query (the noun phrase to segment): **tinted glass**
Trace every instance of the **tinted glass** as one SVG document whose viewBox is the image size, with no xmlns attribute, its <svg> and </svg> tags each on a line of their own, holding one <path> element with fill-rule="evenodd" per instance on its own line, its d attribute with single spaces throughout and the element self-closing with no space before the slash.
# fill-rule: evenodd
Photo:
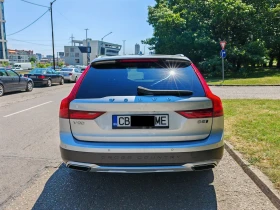
<svg viewBox="0 0 280 210">
<path fill-rule="evenodd" d="M 47 70 L 45 69 L 34 69 L 29 73 L 32 74 L 46 74 Z"/>
<path fill-rule="evenodd" d="M 6 71 L 4 69 L 0 69 L 0 76 L 7 76 Z"/>
<path fill-rule="evenodd" d="M 62 68 L 61 71 L 73 72 L 72 71 L 73 69 Z"/>
<path fill-rule="evenodd" d="M 8 75 L 10 76 L 14 76 L 18 77 L 19 75 L 12 71 L 11 70 L 7 70 Z"/>
<path fill-rule="evenodd" d="M 137 87 L 140 86 L 150 89 L 159 90 L 189 90 L 194 92 L 192 96 L 197 97 L 201 97 L 206 96 L 200 82 L 191 66 L 181 68 L 139 68 L 135 67 L 131 68 L 107 69 L 98 69 L 91 67 L 91 68 L 85 77 L 81 85 L 76 98 L 100 98 L 108 96 L 137 96 Z"/>
</svg>

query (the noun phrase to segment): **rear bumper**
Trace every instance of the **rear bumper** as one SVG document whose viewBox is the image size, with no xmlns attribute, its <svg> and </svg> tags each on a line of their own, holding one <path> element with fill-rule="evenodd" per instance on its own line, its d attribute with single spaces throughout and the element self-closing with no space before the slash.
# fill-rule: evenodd
<svg viewBox="0 0 280 210">
<path fill-rule="evenodd" d="M 67 149 L 60 148 L 62 158 L 65 163 L 73 162 L 93 164 L 100 166 L 125 166 L 129 167 L 142 166 L 181 166 L 190 163 L 195 163 L 212 162 L 217 164 L 222 157 L 223 156 L 224 146 L 215 149 L 202 151 L 191 152 L 169 153 L 99 153 L 83 152 L 67 150 Z"/>
<path fill-rule="evenodd" d="M 193 171 L 195 166 L 208 165 L 215 167 L 222 158 L 224 150 L 223 133 L 211 134 L 207 139 L 198 141 L 151 143 L 111 143 L 89 142 L 79 141 L 74 138 L 71 133 L 60 133 L 61 144 L 60 145 L 61 157 L 68 167 L 73 168 L 78 167 L 88 169 L 85 171 L 98 172 L 111 172 L 136 173 L 178 171 Z"/>
<path fill-rule="evenodd" d="M 45 80 L 35 80 L 33 79 L 34 86 L 35 85 L 46 85 L 48 81 L 47 79 Z"/>
</svg>

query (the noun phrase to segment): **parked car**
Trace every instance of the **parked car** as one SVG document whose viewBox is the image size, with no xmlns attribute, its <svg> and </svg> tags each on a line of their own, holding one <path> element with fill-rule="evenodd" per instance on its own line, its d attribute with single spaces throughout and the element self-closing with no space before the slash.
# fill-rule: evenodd
<svg viewBox="0 0 280 210">
<path fill-rule="evenodd" d="M 23 68 L 17 67 L 16 67 L 11 70 L 15 71 L 23 71 Z"/>
<path fill-rule="evenodd" d="M 60 73 L 64 76 L 64 80 L 70 82 L 76 82 L 81 75 L 82 73 L 80 69 L 76 68 L 62 68 L 60 71 Z"/>
<path fill-rule="evenodd" d="M 56 83 L 62 85 L 64 84 L 64 77 L 58 72 L 52 69 L 42 68 L 35 68 L 27 74 L 24 75 L 24 76 L 32 79 L 35 85 L 44 85 L 48 87 L 49 87 Z"/>
<path fill-rule="evenodd" d="M 196 171 L 210 169 L 216 167 L 223 155 L 224 147 L 223 137 L 224 127 L 223 107 L 220 98 L 213 94 L 199 71 L 189 59 L 181 55 L 169 56 L 153 56 L 125 56 L 103 57 L 95 59 L 78 80 L 68 97 L 61 101 L 59 117 L 60 123 L 60 144 L 61 156 L 67 167 L 81 171 L 102 172 L 159 172 Z"/>
<path fill-rule="evenodd" d="M 22 91 L 22 90 L 30 92 L 33 90 L 33 86 L 34 86 L 32 79 L 24 77 L 18 74 L 14 71 L 10 69 L 0 68 L 0 97 L 4 95 L 4 93 L 18 91 Z"/>
</svg>

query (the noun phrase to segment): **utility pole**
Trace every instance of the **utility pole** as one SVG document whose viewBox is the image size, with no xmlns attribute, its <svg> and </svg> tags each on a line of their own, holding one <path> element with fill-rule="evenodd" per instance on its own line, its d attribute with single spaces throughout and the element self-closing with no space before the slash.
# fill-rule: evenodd
<svg viewBox="0 0 280 210">
<path fill-rule="evenodd" d="M 73 33 L 71 37 L 70 36 L 71 42 L 72 47 L 73 45 L 73 39 L 76 37 L 73 37 Z"/>
<path fill-rule="evenodd" d="M 125 44 L 126 40 L 123 40 L 123 55 L 125 55 Z"/>
<path fill-rule="evenodd" d="M 54 39 L 53 24 L 53 20 L 52 7 L 53 3 L 57 0 L 53 0 L 55 1 L 50 2 L 50 8 L 51 16 L 51 20 L 52 34 L 52 43 L 53 57 L 53 67 L 55 71 L 55 54 L 54 50 L 55 52 L 54 47 Z"/>
<path fill-rule="evenodd" d="M 59 62 L 59 52 L 57 52 L 57 66 Z"/>
<path fill-rule="evenodd" d="M 86 46 L 89 47 L 89 44 L 87 36 L 87 31 L 90 29 L 85 29 L 86 31 Z M 90 60 L 90 55 L 91 54 L 87 53 L 87 66 L 89 64 Z M 88 51 L 88 50 L 87 49 L 87 51 Z"/>
</svg>

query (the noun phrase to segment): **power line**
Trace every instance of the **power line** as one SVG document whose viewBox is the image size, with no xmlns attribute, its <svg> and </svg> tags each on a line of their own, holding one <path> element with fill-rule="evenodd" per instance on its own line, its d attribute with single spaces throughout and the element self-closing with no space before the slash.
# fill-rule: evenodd
<svg viewBox="0 0 280 210">
<path fill-rule="evenodd" d="M 49 8 L 50 7 L 38 4 L 24 0 L 21 0 L 21 1 L 31 4 L 38 6 L 45 7 L 45 8 Z"/>
<path fill-rule="evenodd" d="M 72 27 L 74 25 L 77 29 L 81 30 L 81 29 L 79 26 L 78 28 L 76 24 L 75 24 L 64 15 L 59 11 L 57 10 L 54 11 L 58 13 L 62 16 L 62 17 L 66 19 L 71 25 L 72 23 Z"/>
<path fill-rule="evenodd" d="M 10 41 L 15 41 L 27 43 L 36 45 L 45 46 L 51 47 L 51 43 L 50 45 L 45 44 L 41 44 L 27 41 L 28 40 L 22 40 L 14 39 L 10 39 L 7 41 L 12 40 Z M 64 47 L 64 45 L 55 45 L 58 47 Z"/>
<path fill-rule="evenodd" d="M 23 42 L 36 45 L 47 46 L 52 46 L 50 45 L 42 44 L 30 42 L 29 41 L 14 39 L 8 39 L 11 40 L 21 42 Z"/>
<path fill-rule="evenodd" d="M 38 18 L 30 24 L 24 28 L 18 31 L 8 35 L 6 36 L 10 36 L 18 33 L 24 30 L 32 25 L 45 15 L 49 10 L 49 8 L 45 13 Z"/>
</svg>

